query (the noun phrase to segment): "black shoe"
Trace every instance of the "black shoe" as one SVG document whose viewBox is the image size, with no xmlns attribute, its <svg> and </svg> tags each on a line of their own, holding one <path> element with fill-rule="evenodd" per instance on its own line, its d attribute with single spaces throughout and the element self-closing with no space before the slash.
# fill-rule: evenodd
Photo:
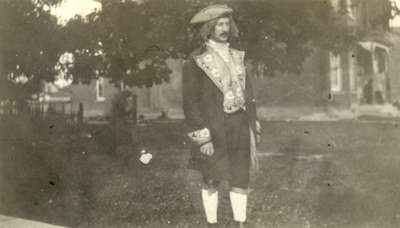
<svg viewBox="0 0 400 228">
<path fill-rule="evenodd" d="M 206 227 L 211 228 L 218 228 L 218 223 L 207 223 L 208 226 Z"/>
<path fill-rule="evenodd" d="M 245 222 L 240 222 L 234 221 L 233 224 L 232 228 L 246 228 L 247 227 Z"/>
</svg>

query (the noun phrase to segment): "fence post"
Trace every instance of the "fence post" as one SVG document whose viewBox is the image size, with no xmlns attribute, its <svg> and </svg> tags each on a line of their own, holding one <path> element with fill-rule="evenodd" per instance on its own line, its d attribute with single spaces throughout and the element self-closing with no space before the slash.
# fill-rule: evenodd
<svg viewBox="0 0 400 228">
<path fill-rule="evenodd" d="M 82 103 L 80 101 L 79 106 L 79 107 L 77 115 L 78 126 L 81 127 L 83 124 L 84 108 Z"/>
<path fill-rule="evenodd" d="M 132 124 L 133 122 L 133 126 L 136 126 L 137 122 L 137 96 L 136 94 L 132 94 L 132 108 L 133 106 L 132 110 L 131 117 L 133 121 Z"/>
<path fill-rule="evenodd" d="M 131 140 L 132 145 L 134 145 L 134 147 L 137 147 L 139 142 L 139 134 L 137 124 L 137 96 L 136 94 L 132 94 L 131 98 L 132 98 L 131 102 L 132 108 L 130 115 L 130 117 L 132 120 L 132 125 L 130 126 Z"/>
</svg>

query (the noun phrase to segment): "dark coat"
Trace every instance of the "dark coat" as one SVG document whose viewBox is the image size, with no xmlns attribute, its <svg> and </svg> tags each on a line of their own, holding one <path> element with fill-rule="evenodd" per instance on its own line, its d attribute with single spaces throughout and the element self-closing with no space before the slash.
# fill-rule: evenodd
<svg viewBox="0 0 400 228">
<path fill-rule="evenodd" d="M 184 64 L 183 69 L 183 109 L 185 117 L 186 128 L 188 133 L 201 129 L 206 128 L 210 130 L 212 140 L 214 147 L 214 155 L 210 157 L 199 152 L 200 147 L 197 143 L 191 142 L 191 148 L 192 158 L 190 162 L 190 167 L 215 176 L 216 179 L 225 179 L 227 174 L 224 170 L 219 170 L 215 167 L 223 167 L 224 165 L 220 159 L 227 147 L 224 126 L 223 95 L 221 91 L 199 66 L 195 62 L 194 57 L 198 56 L 206 51 L 205 46 L 194 51 L 188 58 Z M 250 79 L 246 73 L 245 96 L 246 115 L 248 115 L 250 128 L 254 131 L 256 130 L 256 110 L 253 90 Z"/>
</svg>

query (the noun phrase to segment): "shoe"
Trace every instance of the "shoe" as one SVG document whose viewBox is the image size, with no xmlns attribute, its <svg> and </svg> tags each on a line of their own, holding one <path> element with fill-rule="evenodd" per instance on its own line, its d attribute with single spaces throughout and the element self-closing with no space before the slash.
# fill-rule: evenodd
<svg viewBox="0 0 400 228">
<path fill-rule="evenodd" d="M 218 223 L 207 223 L 208 226 L 206 227 L 211 228 L 218 228 Z"/>
<path fill-rule="evenodd" d="M 245 222 L 240 222 L 234 221 L 233 224 L 232 228 L 246 228 L 247 227 Z"/>
</svg>

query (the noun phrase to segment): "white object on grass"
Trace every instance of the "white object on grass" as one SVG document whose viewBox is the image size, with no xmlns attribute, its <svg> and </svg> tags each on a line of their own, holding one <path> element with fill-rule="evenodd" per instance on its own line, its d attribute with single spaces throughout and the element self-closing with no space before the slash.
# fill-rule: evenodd
<svg viewBox="0 0 400 228">
<path fill-rule="evenodd" d="M 148 153 L 144 150 L 142 150 L 141 153 L 141 155 L 139 159 L 143 164 L 148 164 L 151 160 L 153 156 L 151 153 Z"/>
</svg>

